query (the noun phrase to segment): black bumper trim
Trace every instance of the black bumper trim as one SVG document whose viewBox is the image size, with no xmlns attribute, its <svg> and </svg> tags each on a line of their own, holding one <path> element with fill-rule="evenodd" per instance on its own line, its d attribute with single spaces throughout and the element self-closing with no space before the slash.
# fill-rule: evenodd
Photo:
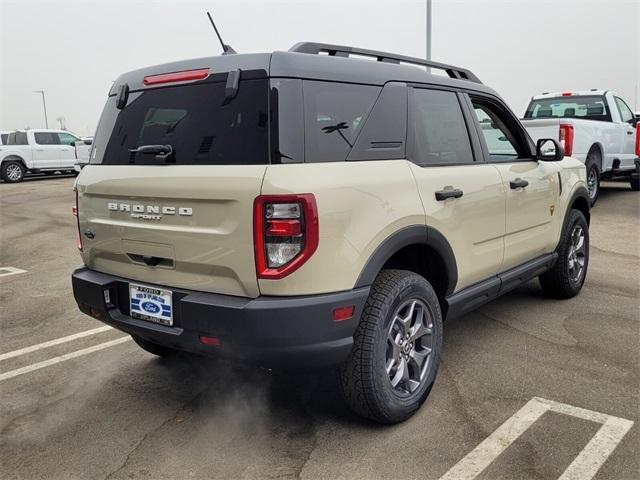
<svg viewBox="0 0 640 480">
<path fill-rule="evenodd" d="M 174 325 L 169 327 L 130 317 L 128 287 L 130 280 L 86 269 L 80 268 L 72 273 L 73 295 L 81 311 L 127 333 L 139 336 L 155 343 L 190 352 L 219 355 L 272 367 L 311 368 L 337 365 L 345 360 L 351 349 L 355 330 L 369 293 L 369 286 L 344 292 L 307 296 L 283 297 L 259 297 L 254 299 L 179 289 L 158 285 L 149 285 L 173 291 Z M 354 305 L 355 309 L 351 319 L 335 323 L 332 318 L 333 308 Z M 215 347 L 202 345 L 197 338 L 202 335 L 220 338 L 221 346 Z M 112 302 L 106 305 L 104 293 L 108 288 Z"/>
</svg>

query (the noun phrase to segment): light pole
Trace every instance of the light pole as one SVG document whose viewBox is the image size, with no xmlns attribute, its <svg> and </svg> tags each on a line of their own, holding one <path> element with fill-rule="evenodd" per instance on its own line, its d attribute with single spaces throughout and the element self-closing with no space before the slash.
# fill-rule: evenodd
<svg viewBox="0 0 640 480">
<path fill-rule="evenodd" d="M 47 115 L 45 98 L 45 94 L 44 90 L 36 90 L 38 91 L 34 91 L 34 93 L 41 93 L 42 97 L 43 105 L 45 120 L 45 125 L 48 130 L 48 122 Z"/>
<path fill-rule="evenodd" d="M 431 60 L 431 43 L 432 34 L 431 36 L 432 30 L 432 0 L 426 0 L 426 60 L 429 61 Z"/>
</svg>

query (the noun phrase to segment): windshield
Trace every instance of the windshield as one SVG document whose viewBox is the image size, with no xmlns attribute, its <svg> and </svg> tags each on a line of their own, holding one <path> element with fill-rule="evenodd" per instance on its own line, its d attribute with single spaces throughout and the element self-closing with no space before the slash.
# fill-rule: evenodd
<svg viewBox="0 0 640 480">
<path fill-rule="evenodd" d="M 268 164 L 268 79 L 241 80 L 236 97 L 225 102 L 225 82 L 203 83 L 166 87 L 131 93 L 124 109 L 117 110 L 115 95 L 109 98 L 100 120 L 91 154 L 91 163 L 118 164 L 238 165 L 243 164 Z"/>
<path fill-rule="evenodd" d="M 579 118 L 603 121 L 611 121 L 611 117 L 604 96 L 570 96 L 532 100 L 527 109 L 525 114 L 525 118 Z"/>
</svg>

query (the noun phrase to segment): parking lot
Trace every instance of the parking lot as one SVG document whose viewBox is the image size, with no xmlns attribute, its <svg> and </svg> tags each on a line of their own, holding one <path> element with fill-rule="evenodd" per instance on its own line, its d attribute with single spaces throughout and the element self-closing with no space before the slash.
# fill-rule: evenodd
<svg viewBox="0 0 640 480">
<path fill-rule="evenodd" d="M 606 183 L 591 217 L 591 262 L 584 290 L 577 298 L 561 302 L 545 299 L 534 281 L 473 313 L 445 324 L 445 353 L 437 381 L 423 408 L 408 422 L 387 428 L 359 419 L 342 404 L 332 373 L 304 375 L 261 371 L 188 355 L 162 361 L 142 350 L 121 333 L 79 313 L 71 294 L 70 272 L 81 263 L 74 244 L 75 220 L 70 211 L 74 200 L 71 177 L 33 178 L 19 184 L 1 184 L 0 321 L 1 472 L 3 478 L 248 478 L 531 479 L 636 479 L 640 471 L 639 397 L 640 385 L 640 197 L 624 183 Z"/>
</svg>

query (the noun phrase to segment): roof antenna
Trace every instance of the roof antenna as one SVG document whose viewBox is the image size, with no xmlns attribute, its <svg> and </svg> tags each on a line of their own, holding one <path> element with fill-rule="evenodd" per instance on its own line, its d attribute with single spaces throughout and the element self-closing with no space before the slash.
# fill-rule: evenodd
<svg viewBox="0 0 640 480">
<path fill-rule="evenodd" d="M 211 14 L 207 11 L 207 15 L 209 19 L 222 46 L 223 51 L 222 55 L 232 54 L 236 54 L 237 53 L 230 45 L 224 44 L 224 43 L 212 18 Z"/>
</svg>

